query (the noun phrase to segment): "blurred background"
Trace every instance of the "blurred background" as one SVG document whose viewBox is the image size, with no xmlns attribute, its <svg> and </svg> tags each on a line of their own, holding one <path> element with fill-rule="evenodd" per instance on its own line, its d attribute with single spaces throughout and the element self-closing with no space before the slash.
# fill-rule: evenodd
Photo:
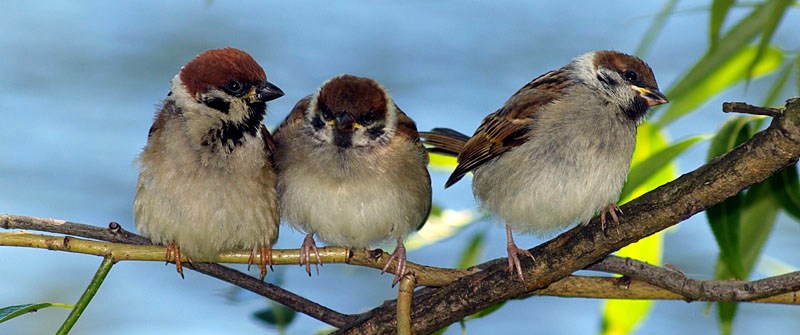
<svg viewBox="0 0 800 335">
<path fill-rule="evenodd" d="M 0 113 L 0 213 L 56 218 L 101 226 L 116 221 L 134 231 L 131 207 L 138 173 L 134 161 L 145 142 L 156 106 L 169 90 L 169 81 L 186 62 L 205 49 L 232 46 L 248 51 L 265 68 L 270 81 L 285 90 L 286 96 L 270 103 L 266 124 L 276 126 L 297 101 L 333 75 L 345 73 L 374 78 L 387 87 L 400 107 L 424 130 L 443 125 L 471 134 L 482 117 L 498 108 L 513 92 L 539 74 L 560 67 L 579 54 L 596 49 L 614 49 L 634 54 L 664 2 L 627 0 L 610 2 L 430 1 L 389 2 L 321 1 L 264 2 L 254 3 L 211 1 L 66 2 L 62 1 L 5 2 L 0 11 Z M 167 334 L 280 333 L 254 314 L 272 306 L 267 300 L 190 270 L 182 280 L 171 267 L 157 262 L 125 262 L 117 264 L 72 332 L 76 334 Z M 101 258 L 35 249 L 0 247 L 0 307 L 37 302 L 74 303 L 88 284 Z M 279 266 L 267 279 L 341 313 L 360 313 L 396 297 L 390 277 L 370 269 L 328 263 L 312 279 L 298 266 Z M 537 297 L 508 303 L 497 312 L 466 324 L 467 333 L 528 333 L 595 334 L 601 330 L 602 300 Z M 643 57 L 652 67 L 662 89 L 670 87 L 708 48 L 709 2 L 679 3 Z M 698 215 L 665 233 L 663 259 L 697 279 L 713 279 L 718 249 L 704 215 Z M 453 268 L 474 236 L 484 236 L 477 262 L 506 256 L 504 232 L 492 218 L 459 228 L 451 236 L 409 251 L 409 261 Z M 765 78 L 737 85 L 708 101 L 699 109 L 665 128 L 673 140 L 715 132 L 728 116 L 721 112 L 722 101 L 747 101 L 757 105 L 775 78 Z M 717 320 L 705 303 L 659 302 L 639 327 L 642 334 L 707 334 L 719 332 Z M 735 334 L 796 332 L 800 327 L 800 310 L 791 306 L 741 303 L 733 328 Z M 765 264 L 798 267 L 800 225 L 781 214 L 752 277 L 771 275 Z M 53 307 L 0 324 L 1 334 L 45 334 L 55 332 L 69 311 Z M 471 213 L 476 209 L 468 181 L 444 191 L 445 172 L 433 172 L 434 201 L 442 207 Z M 773 38 L 774 44 L 798 47 L 799 11 L 789 11 Z M 684 173 L 704 164 L 708 143 L 703 141 L 678 158 L 678 172 Z M 290 334 L 310 334 L 330 327 L 300 314 L 284 330 Z M 303 239 L 301 234 L 284 226 L 276 248 L 297 248 Z M 546 240 L 535 236 L 518 236 L 517 244 L 528 248 Z M 778 93 L 778 103 L 798 93 L 793 81 Z M 740 18 L 748 12 L 746 8 L 731 10 L 729 20 Z M 455 324 L 445 334 L 461 334 L 461 328 Z"/>
</svg>

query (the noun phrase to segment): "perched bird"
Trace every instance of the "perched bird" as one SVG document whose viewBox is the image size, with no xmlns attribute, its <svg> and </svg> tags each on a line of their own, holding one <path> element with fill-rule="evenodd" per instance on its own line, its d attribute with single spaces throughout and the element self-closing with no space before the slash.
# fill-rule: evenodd
<svg viewBox="0 0 800 335">
<path fill-rule="evenodd" d="M 394 283 L 406 272 L 406 256 L 403 239 L 424 224 L 431 208 L 431 193 L 430 178 L 427 170 L 428 154 L 420 142 L 415 123 L 396 106 L 386 89 L 374 80 L 348 75 L 338 75 L 326 81 L 315 93 L 300 100 L 275 132 L 276 150 L 276 165 L 279 175 L 278 189 L 282 217 L 293 226 L 307 234 L 301 248 L 301 260 L 310 276 L 310 254 L 316 253 L 317 262 L 321 264 L 314 239 L 315 234 L 326 243 L 354 248 L 364 248 L 374 243 L 393 238 L 397 240 L 397 247 L 383 269 L 385 272 L 396 259 Z"/>
<path fill-rule="evenodd" d="M 512 95 L 499 110 L 485 117 L 472 137 L 467 136 L 450 129 L 439 128 L 419 134 L 437 151 L 457 155 L 459 164 L 446 183 L 445 188 L 457 182 L 468 172 L 473 172 L 473 192 L 483 208 L 498 215 L 506 224 L 509 273 L 515 271 L 520 279 L 524 281 L 518 255 L 533 257 L 527 250 L 516 248 L 511 231 L 543 234 L 566 228 L 577 222 L 586 223 L 596 213 L 600 212 L 604 228 L 607 213 L 618 224 L 617 212 L 621 212 L 616 204 L 629 170 L 635 143 L 637 125 L 642 121 L 650 107 L 669 102 L 660 91 L 651 68 L 639 58 L 615 51 L 595 51 L 581 55 L 562 68 L 542 74 Z"/>
<path fill-rule="evenodd" d="M 249 54 L 233 47 L 205 51 L 184 66 L 171 82 L 171 89 L 149 130 L 148 141 L 139 158 L 140 172 L 134 204 L 135 223 L 138 230 L 155 243 L 168 245 L 167 259 L 174 259 L 178 272 L 182 275 L 181 252 L 191 259 L 214 261 L 220 252 L 252 249 L 251 262 L 258 252 L 262 279 L 266 272 L 266 264 L 271 259 L 271 247 L 278 237 L 279 213 L 276 190 L 277 176 L 274 171 L 272 158 L 274 147 L 270 134 L 262 123 L 266 112 L 266 102 L 285 95 L 278 87 L 268 82 L 264 70 Z"/>
</svg>

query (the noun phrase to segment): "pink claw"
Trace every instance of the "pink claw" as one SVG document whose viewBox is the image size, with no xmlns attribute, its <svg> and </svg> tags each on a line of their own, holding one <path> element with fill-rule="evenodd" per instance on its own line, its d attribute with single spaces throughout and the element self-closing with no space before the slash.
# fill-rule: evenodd
<svg viewBox="0 0 800 335">
<path fill-rule="evenodd" d="M 300 249 L 300 264 L 301 266 L 305 264 L 305 269 L 309 276 L 311 276 L 310 266 L 311 262 L 311 254 L 312 252 L 316 255 L 316 260 L 315 267 L 317 275 L 319 275 L 318 265 L 321 266 L 322 264 L 317 247 L 314 240 L 313 233 L 306 235 Z"/>
<path fill-rule="evenodd" d="M 402 241 L 402 239 L 398 239 L 397 246 L 392 254 L 392 255 L 383 268 L 381 274 L 386 273 L 392 263 L 392 262 L 396 260 L 395 273 L 392 286 L 394 287 L 399 281 L 402 276 L 405 275 L 407 269 L 407 265 L 406 250 Z"/>
<path fill-rule="evenodd" d="M 610 213 L 612 220 L 615 224 L 619 225 L 620 222 L 618 217 L 617 212 L 620 214 L 624 214 L 622 210 L 614 203 L 608 205 L 603 209 L 602 209 L 600 213 L 601 225 L 601 229 L 605 232 L 606 224 L 606 215 Z"/>
<path fill-rule="evenodd" d="M 520 281 L 524 282 L 524 278 L 522 273 L 521 264 L 518 255 L 521 255 L 529 257 L 534 261 L 536 260 L 529 251 L 525 249 L 519 249 L 516 245 L 513 239 L 512 233 L 510 227 L 506 226 L 507 243 L 508 261 L 508 272 L 511 273 L 516 272 L 518 277 Z"/>
</svg>

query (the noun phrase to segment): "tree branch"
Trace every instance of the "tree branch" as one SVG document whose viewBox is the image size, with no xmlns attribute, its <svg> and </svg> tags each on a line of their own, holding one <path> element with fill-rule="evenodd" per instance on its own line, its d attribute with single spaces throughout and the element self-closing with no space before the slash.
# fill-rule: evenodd
<svg viewBox="0 0 800 335">
<path fill-rule="evenodd" d="M 622 274 L 632 278 L 639 279 L 655 286 L 666 289 L 682 296 L 688 301 L 696 300 L 711 301 L 750 301 L 762 298 L 800 290 L 800 272 L 794 272 L 750 282 L 737 280 L 726 281 L 722 280 L 705 281 L 688 278 L 683 273 L 637 261 L 613 256 L 609 256 L 599 262 L 592 265 L 590 269 Z"/>
<path fill-rule="evenodd" d="M 51 250 L 71 251 L 102 256 L 111 254 L 117 260 L 154 260 L 165 261 L 165 248 L 151 245 L 149 239 L 124 230 L 116 223 L 112 222 L 108 228 L 104 228 L 61 220 L 11 215 L 0 215 L 0 228 L 37 230 L 85 237 L 119 243 L 105 243 L 81 239 L 69 236 L 64 237 L 32 234 L 23 232 L 11 233 L 0 233 L 0 245 L 21 246 L 43 248 Z M 259 280 L 236 270 L 216 264 L 194 262 L 194 264 L 187 263 L 189 268 L 248 290 L 257 294 L 281 303 L 290 308 L 336 327 L 340 327 L 353 321 L 357 316 L 340 313 L 311 301 L 279 287 Z M 235 261 L 237 257 L 245 260 L 236 263 L 246 263 L 250 255 L 242 253 L 241 255 L 228 255 Z"/>
<path fill-rule="evenodd" d="M 676 224 L 756 183 L 760 182 L 781 169 L 796 162 L 800 154 L 800 100 L 793 99 L 787 102 L 785 112 L 774 119 L 769 127 L 735 149 L 701 167 L 626 204 L 623 208 L 625 214 L 617 229 L 602 230 L 596 217 L 587 225 L 578 226 L 530 250 L 535 255 L 536 263 L 524 259 L 525 283 L 508 274 L 502 264 L 495 264 L 483 271 L 461 278 L 449 285 L 437 289 L 429 288 L 415 292 L 412 314 L 414 333 L 430 333 L 489 306 L 547 286 L 577 270 L 584 268 L 598 261 L 606 255 L 640 239 Z M 356 322 L 341 329 L 337 333 L 358 334 L 390 334 L 395 332 L 394 313 L 383 305 L 363 316 Z"/>
</svg>

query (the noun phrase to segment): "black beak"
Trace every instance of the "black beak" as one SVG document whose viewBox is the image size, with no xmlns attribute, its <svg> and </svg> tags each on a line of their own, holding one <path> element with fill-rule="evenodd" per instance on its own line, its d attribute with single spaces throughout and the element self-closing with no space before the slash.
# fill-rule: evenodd
<svg viewBox="0 0 800 335">
<path fill-rule="evenodd" d="M 337 129 L 341 131 L 352 131 L 354 127 L 353 126 L 354 121 L 352 117 L 349 113 L 345 112 L 336 116 L 335 119 Z"/>
<path fill-rule="evenodd" d="M 274 85 L 266 81 L 266 84 L 262 86 L 257 87 L 256 92 L 255 98 L 260 101 L 267 102 L 281 97 L 285 95 L 285 94 L 281 89 Z"/>
</svg>

